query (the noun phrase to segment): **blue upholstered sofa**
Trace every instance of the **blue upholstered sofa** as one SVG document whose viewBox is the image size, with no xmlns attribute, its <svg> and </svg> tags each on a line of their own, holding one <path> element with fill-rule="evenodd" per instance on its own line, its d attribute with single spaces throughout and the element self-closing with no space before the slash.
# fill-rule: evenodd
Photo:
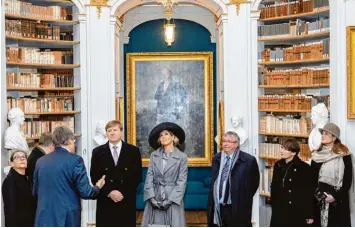
<svg viewBox="0 0 355 228">
<path fill-rule="evenodd" d="M 207 209 L 208 195 L 209 188 L 211 179 L 211 167 L 190 167 L 188 171 L 188 179 L 186 191 L 184 199 L 184 205 L 186 210 L 196 210 L 194 209 L 202 210 Z M 137 189 L 137 193 L 136 206 L 137 210 L 143 210 L 144 208 L 143 196 L 144 192 L 144 186 L 147 170 L 147 168 L 143 168 L 143 176 L 142 181 L 139 185 Z"/>
</svg>

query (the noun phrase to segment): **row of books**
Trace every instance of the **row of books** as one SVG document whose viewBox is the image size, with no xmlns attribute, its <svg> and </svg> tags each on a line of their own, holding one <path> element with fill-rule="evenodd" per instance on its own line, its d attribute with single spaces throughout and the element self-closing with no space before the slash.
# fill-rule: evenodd
<svg viewBox="0 0 355 228">
<path fill-rule="evenodd" d="M 261 9 L 261 11 L 260 18 L 263 19 L 286 16 L 297 14 L 312 12 L 317 9 L 326 8 L 324 7 L 329 7 L 329 0 L 296 0 L 298 1 L 293 1 L 289 3 L 285 2 L 281 3 L 277 3 L 272 5 L 268 5 L 265 7 Z"/>
<path fill-rule="evenodd" d="M 281 159 L 281 146 L 280 144 L 270 143 L 260 143 L 259 148 L 259 156 L 262 157 L 268 158 Z M 299 159 L 306 161 L 310 159 L 311 157 L 311 152 L 309 148 L 309 145 L 305 143 L 299 143 L 300 149 L 300 153 L 297 155 L 301 158 Z"/>
<path fill-rule="evenodd" d="M 266 168 L 261 172 L 260 173 L 260 180 L 259 187 L 260 185 L 259 192 L 263 194 L 267 194 L 270 195 L 271 193 L 271 185 L 273 173 L 273 167 L 269 167 L 271 168 Z"/>
<path fill-rule="evenodd" d="M 280 47 L 272 48 L 268 48 L 258 53 L 259 62 L 272 62 L 287 61 L 310 60 L 317 60 L 329 57 L 330 49 L 330 39 L 328 38 L 320 41 L 314 42 L 310 42 L 299 44 L 294 45 L 291 47 L 282 48 Z"/>
<path fill-rule="evenodd" d="M 74 117 L 72 116 L 67 116 L 65 117 L 60 117 L 41 119 L 26 119 L 24 123 L 21 127 L 22 132 L 24 133 L 25 137 L 40 137 L 42 133 L 51 132 L 57 127 L 60 126 L 65 126 L 69 128 L 74 132 Z"/>
<path fill-rule="evenodd" d="M 6 55 L 7 61 L 12 62 L 20 63 L 43 64 L 73 64 L 73 52 L 72 50 L 68 51 L 56 51 L 46 50 L 48 49 L 42 50 L 37 48 L 29 47 L 7 47 L 6 50 Z"/>
<path fill-rule="evenodd" d="M 301 94 L 292 95 L 288 94 L 284 95 L 265 95 L 258 97 L 258 108 L 261 110 L 271 110 L 275 111 L 280 110 L 301 111 L 310 111 L 312 106 L 312 97 Z"/>
<path fill-rule="evenodd" d="M 319 32 L 328 31 L 329 29 L 330 23 L 329 18 L 325 19 L 321 19 L 313 22 L 309 22 L 299 19 L 285 23 L 266 25 L 259 25 L 258 28 L 258 37 L 260 38 L 279 37 L 286 36 L 290 36 L 305 35 Z"/>
<path fill-rule="evenodd" d="M 7 87 L 11 87 L 32 88 L 52 88 L 73 87 L 74 85 L 74 79 L 73 75 L 63 74 L 48 74 L 36 73 L 14 72 L 6 72 L 6 77 Z"/>
<path fill-rule="evenodd" d="M 6 35 L 27 38 L 43 39 L 50 40 L 60 40 L 61 38 L 60 26 L 51 25 L 51 24 L 33 21 L 23 20 L 5 20 L 5 31 Z M 69 33 L 69 34 L 70 35 L 65 37 L 70 38 L 71 33 Z M 72 40 L 72 37 L 71 39 L 68 40 Z"/>
<path fill-rule="evenodd" d="M 312 122 L 310 118 L 306 117 L 302 117 L 298 119 L 290 115 L 284 116 L 279 116 L 267 115 L 265 116 L 261 116 L 260 119 L 259 131 L 262 133 L 279 134 L 305 135 L 308 135 L 312 128 Z"/>
<path fill-rule="evenodd" d="M 5 12 L 9 14 L 25 16 L 34 17 L 43 19 L 58 20 L 72 20 L 72 12 L 67 8 L 62 7 L 58 6 L 41 6 L 35 5 L 29 2 L 14 0 L 5 0 Z"/>
<path fill-rule="evenodd" d="M 260 72 L 259 77 L 260 85 L 286 85 L 284 86 L 291 85 L 310 85 L 329 84 L 329 80 L 330 74 L 329 68 L 302 68 L 300 69 L 289 69 L 285 70 L 283 69 L 267 71 L 268 72 Z"/>
<path fill-rule="evenodd" d="M 74 109 L 74 99 L 72 98 L 43 98 L 39 97 L 35 98 L 31 97 L 18 98 L 14 98 L 10 97 L 11 98 L 7 98 L 7 107 L 9 111 L 12 108 L 18 108 L 22 109 L 25 113 L 36 113 L 41 112 L 39 113 L 52 112 L 56 112 L 73 111 Z"/>
<path fill-rule="evenodd" d="M 46 97 L 72 97 L 74 96 L 74 92 L 72 91 L 48 91 L 44 92 L 43 96 Z"/>
</svg>

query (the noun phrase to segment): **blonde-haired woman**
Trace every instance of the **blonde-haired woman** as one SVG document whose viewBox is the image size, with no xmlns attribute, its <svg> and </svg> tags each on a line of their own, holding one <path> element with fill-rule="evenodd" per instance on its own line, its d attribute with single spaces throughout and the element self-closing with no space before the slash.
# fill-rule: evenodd
<svg viewBox="0 0 355 228">
<path fill-rule="evenodd" d="M 176 147 L 185 140 L 185 133 L 181 127 L 171 122 L 164 122 L 155 127 L 151 132 L 149 136 L 149 143 L 152 148 L 157 149 L 150 155 L 150 162 L 144 188 L 144 194 L 145 208 L 142 222 L 142 226 L 149 226 L 162 225 L 178 227 L 182 227 L 186 226 L 183 200 L 185 192 L 187 179 L 187 169 L 188 163 L 187 156 Z"/>
<path fill-rule="evenodd" d="M 343 144 L 341 142 L 339 138 L 340 134 L 340 130 L 338 126 L 332 123 L 328 123 L 323 128 L 319 129 L 322 135 L 322 139 L 320 148 L 312 153 L 311 169 L 313 174 L 313 183 L 315 187 L 315 197 L 317 202 L 315 212 L 315 226 L 327 226 L 332 227 L 336 226 L 343 227 L 351 227 L 349 193 L 354 194 L 350 191 L 353 180 L 353 167 L 351 155 L 348 148 Z"/>
</svg>

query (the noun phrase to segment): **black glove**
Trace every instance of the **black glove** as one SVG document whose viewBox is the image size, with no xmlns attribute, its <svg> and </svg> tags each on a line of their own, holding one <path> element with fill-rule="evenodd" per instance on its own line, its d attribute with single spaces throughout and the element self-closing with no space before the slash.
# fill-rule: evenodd
<svg viewBox="0 0 355 228">
<path fill-rule="evenodd" d="M 163 201 L 160 205 L 160 209 L 163 210 L 169 210 L 167 209 L 171 206 L 172 202 L 173 201 L 167 200 Z"/>
<path fill-rule="evenodd" d="M 160 209 L 160 206 L 155 198 L 151 198 L 150 201 L 150 202 L 152 205 L 154 209 Z"/>
</svg>

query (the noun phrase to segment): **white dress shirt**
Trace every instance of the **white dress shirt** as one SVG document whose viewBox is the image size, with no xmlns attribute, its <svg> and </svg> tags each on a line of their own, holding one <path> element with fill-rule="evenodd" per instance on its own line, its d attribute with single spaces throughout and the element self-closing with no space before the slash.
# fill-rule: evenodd
<svg viewBox="0 0 355 228">
<path fill-rule="evenodd" d="M 113 152 L 114 154 L 114 148 L 112 147 L 117 146 L 117 155 L 119 156 L 117 156 L 119 160 L 119 158 L 122 146 L 122 142 L 120 139 L 119 143 L 115 144 L 113 144 L 110 142 L 109 141 L 109 146 L 111 151 L 112 157 L 114 157 Z"/>
</svg>

